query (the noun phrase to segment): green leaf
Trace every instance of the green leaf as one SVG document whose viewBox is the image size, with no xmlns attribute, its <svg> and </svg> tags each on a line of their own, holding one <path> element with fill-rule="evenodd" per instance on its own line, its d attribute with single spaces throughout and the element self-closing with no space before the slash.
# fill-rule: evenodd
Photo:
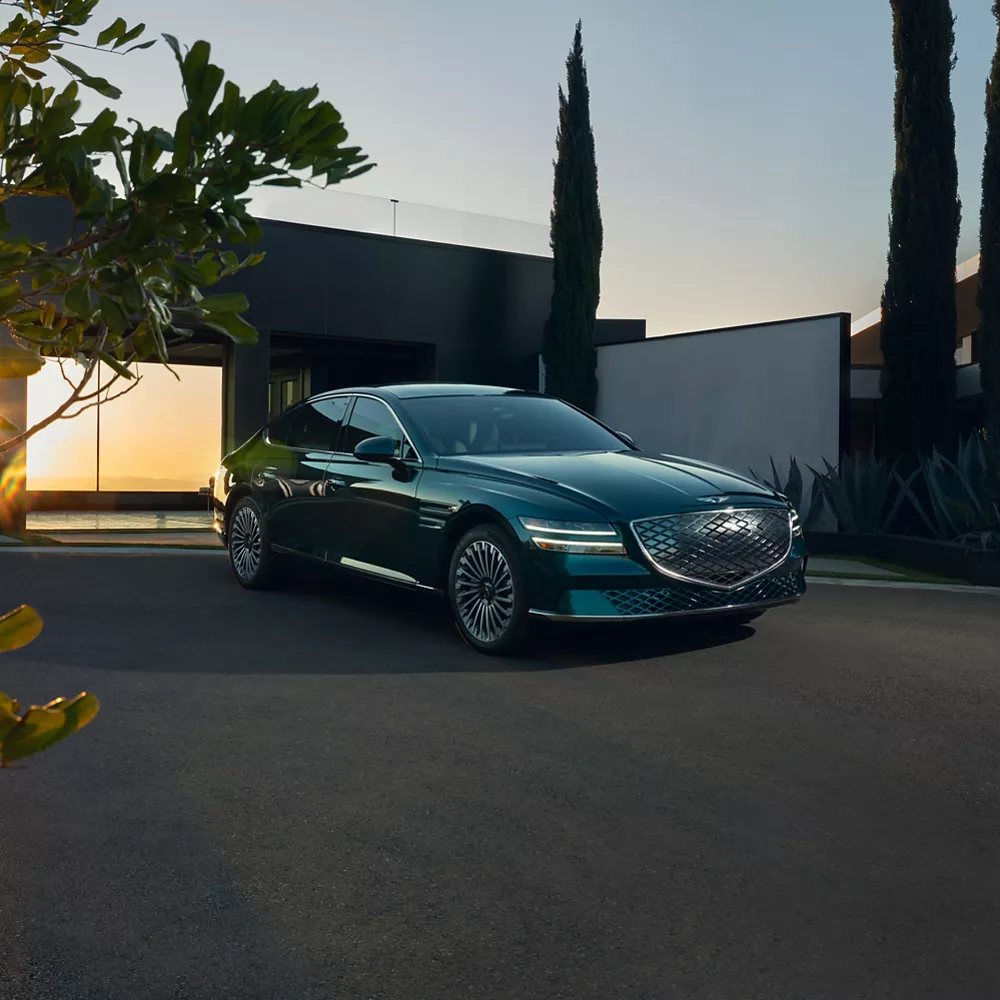
<svg viewBox="0 0 1000 1000">
<path fill-rule="evenodd" d="M 102 351 L 98 353 L 102 361 L 110 367 L 117 375 L 130 381 L 135 379 L 135 375 L 124 365 L 115 358 L 105 352 Z"/>
<path fill-rule="evenodd" d="M 166 173 L 158 175 L 147 184 L 136 190 L 136 195 L 152 204 L 165 204 L 173 202 L 193 201 L 195 196 L 195 185 L 191 179 L 179 174 Z"/>
<path fill-rule="evenodd" d="M 301 179 L 294 177 L 279 177 L 271 179 L 265 180 L 261 184 L 268 186 L 291 187 L 299 188 L 302 184 Z"/>
<path fill-rule="evenodd" d="M 67 291 L 64 297 L 64 310 L 71 314 L 84 319 L 89 319 L 91 312 L 91 306 L 88 283 L 84 280 L 74 283 Z"/>
<path fill-rule="evenodd" d="M 38 354 L 15 347 L 0 346 L 0 378 L 19 378 L 31 376 L 40 371 L 44 364 L 43 360 Z"/>
<path fill-rule="evenodd" d="M 65 69 L 77 78 L 79 82 L 108 98 L 116 99 L 121 97 L 121 91 L 102 77 L 93 77 L 88 74 L 80 67 L 68 60 L 58 55 L 53 55 L 54 59 Z"/>
<path fill-rule="evenodd" d="M 226 313 L 217 315 L 212 314 L 211 321 L 205 321 L 205 325 L 209 328 L 225 334 L 238 344 L 253 344 L 257 342 L 257 332 L 255 328 L 236 313 Z"/>
<path fill-rule="evenodd" d="M 145 23 L 140 23 L 118 37 L 112 49 L 116 50 L 138 37 L 142 34 L 146 27 Z M 142 43 L 146 46 L 154 44 L 155 40 L 146 43 Z"/>
<path fill-rule="evenodd" d="M 202 276 L 204 284 L 215 284 L 219 279 L 221 266 L 219 262 L 211 252 L 201 257 L 196 263 L 196 267 Z"/>
<path fill-rule="evenodd" d="M 64 713 L 66 721 L 57 738 L 59 740 L 64 739 L 88 725 L 98 713 L 100 706 L 98 699 L 90 693 L 82 692 L 73 700 L 60 706 Z"/>
<path fill-rule="evenodd" d="M 97 45 L 102 46 L 113 40 L 122 38 L 127 29 L 127 24 L 123 18 L 118 17 L 113 24 L 99 33 L 97 39 Z"/>
<path fill-rule="evenodd" d="M 5 694 L 0 691 L 0 742 L 4 738 L 9 731 L 20 721 L 18 714 L 18 703 Z"/>
<path fill-rule="evenodd" d="M 16 280 L 0 288 L 0 316 L 5 316 L 18 302 L 24 292 L 20 284 Z"/>
<path fill-rule="evenodd" d="M 247 296 L 239 292 L 206 296 L 198 303 L 199 307 L 205 310 L 211 314 L 237 312 L 245 312 L 249 307 Z"/>
<path fill-rule="evenodd" d="M 179 43 L 176 37 L 171 34 L 164 33 L 162 36 L 174 53 L 179 62 L 183 63 L 183 59 Z"/>
<path fill-rule="evenodd" d="M 119 336 L 124 335 L 128 327 L 127 317 L 119 304 L 112 299 L 102 295 L 99 302 L 100 311 L 104 322 L 111 332 Z"/>
<path fill-rule="evenodd" d="M 152 39 L 132 46 L 124 51 L 126 55 L 134 51 L 150 48 L 152 46 L 156 43 L 156 39 Z"/>
<path fill-rule="evenodd" d="M 26 646 L 36 639 L 43 629 L 43 622 L 41 617 L 33 607 L 27 605 L 23 605 L 13 611 L 8 613 L 0 618 L 0 652 L 9 652 Z"/>
<path fill-rule="evenodd" d="M 64 712 L 58 708 L 31 707 L 21 718 L 20 722 L 8 732 L 0 744 L 0 756 L 6 762 L 18 760 L 38 753 L 46 749 L 57 739 L 67 720 Z"/>
<path fill-rule="evenodd" d="M 19 432 L 20 428 L 1 413 L 0 414 L 0 430 L 9 434 L 15 434 Z"/>
</svg>

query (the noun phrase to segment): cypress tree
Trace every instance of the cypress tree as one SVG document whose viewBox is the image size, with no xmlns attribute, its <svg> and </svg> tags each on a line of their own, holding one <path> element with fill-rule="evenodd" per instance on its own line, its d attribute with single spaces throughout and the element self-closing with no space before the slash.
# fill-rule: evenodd
<svg viewBox="0 0 1000 1000">
<path fill-rule="evenodd" d="M 589 92 L 582 42 L 582 22 L 577 24 L 572 48 L 566 62 L 566 90 L 559 88 L 559 118 L 550 242 L 553 253 L 553 288 L 550 314 L 544 329 L 543 354 L 546 370 L 546 391 L 593 413 L 596 404 L 597 388 L 594 330 L 600 293 L 600 266 L 603 238 L 599 201 L 595 145 L 590 119 Z"/>
<path fill-rule="evenodd" d="M 893 43 L 896 72 L 895 110 L 896 161 L 892 186 L 887 278 L 882 299 L 881 347 L 883 352 L 881 442 L 882 453 L 909 462 L 936 447 L 946 453 L 954 451 L 955 420 L 956 334 L 955 269 L 960 222 L 955 145 L 955 119 L 949 79 L 954 65 L 954 22 L 948 0 L 890 0 L 894 20 Z"/>
<path fill-rule="evenodd" d="M 997 46 L 986 88 L 985 112 L 986 120 L 986 141 L 983 167 L 980 227 L 980 260 L 978 301 L 980 313 L 979 340 L 978 344 L 983 398 L 983 425 L 985 430 L 988 462 L 986 486 L 993 500 L 1000 506 L 1000 24 L 998 24 Z M 1000 22 L 1000 5 L 993 3 L 994 18 Z"/>
</svg>

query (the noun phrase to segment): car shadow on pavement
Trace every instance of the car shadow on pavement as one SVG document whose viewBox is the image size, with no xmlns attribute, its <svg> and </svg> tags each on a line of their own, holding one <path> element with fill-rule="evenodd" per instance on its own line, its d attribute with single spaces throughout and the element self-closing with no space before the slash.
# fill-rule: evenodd
<svg viewBox="0 0 1000 1000">
<path fill-rule="evenodd" d="M 10 668 L 38 660 L 77 668 L 147 673 L 279 676 L 284 674 L 367 675 L 549 671 L 661 659 L 738 642 L 754 634 L 751 628 L 731 624 L 631 623 L 600 626 L 535 623 L 525 652 L 516 658 L 489 657 L 475 651 L 463 641 L 444 601 L 431 594 L 415 593 L 354 576 L 298 573 L 294 580 L 275 590 L 251 592 L 237 586 L 224 560 L 151 560 L 94 558 L 27 563 L 7 601 L 35 603 L 45 614 L 45 630 L 36 642 L 4 662 Z"/>
<path fill-rule="evenodd" d="M 556 670 L 634 662 L 671 656 L 737 643 L 753 636 L 753 627 L 720 620 L 581 624 L 534 623 L 524 652 L 516 657 L 491 657 L 480 654 L 464 642 L 443 599 L 360 579 L 317 575 L 299 580 L 285 591 L 299 600 L 324 602 L 371 624 L 376 631 L 370 632 L 359 622 L 362 634 L 369 634 L 373 653 L 394 639 L 405 641 L 413 654 L 402 661 L 380 658 L 380 663 L 359 671 L 338 669 L 331 663 L 325 672 L 404 673 L 454 671 L 459 672 L 495 672 Z M 431 646 L 448 653 L 436 660 L 428 656 Z"/>
</svg>

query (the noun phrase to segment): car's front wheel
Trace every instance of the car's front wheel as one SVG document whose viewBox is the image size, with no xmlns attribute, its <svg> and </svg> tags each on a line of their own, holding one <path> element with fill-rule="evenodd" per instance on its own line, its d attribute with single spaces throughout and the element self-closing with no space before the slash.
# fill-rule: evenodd
<svg viewBox="0 0 1000 1000">
<path fill-rule="evenodd" d="M 485 525 L 471 530 L 461 538 L 453 553 L 448 575 L 448 595 L 454 617 L 461 633 L 468 643 L 480 652 L 497 655 L 514 653 L 524 640 L 528 625 L 527 596 L 517 555 L 504 534 L 496 527 Z"/>
<path fill-rule="evenodd" d="M 229 517 L 227 528 L 228 552 L 233 573 L 240 584 L 249 589 L 262 589 L 274 581 L 274 557 L 267 542 L 266 529 L 259 507 L 250 497 L 243 497 L 235 505 Z"/>
</svg>

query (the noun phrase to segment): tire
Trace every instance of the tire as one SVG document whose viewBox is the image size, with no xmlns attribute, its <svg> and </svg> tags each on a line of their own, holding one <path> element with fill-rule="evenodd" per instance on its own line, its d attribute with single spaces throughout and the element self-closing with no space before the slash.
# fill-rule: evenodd
<svg viewBox="0 0 1000 1000">
<path fill-rule="evenodd" d="M 519 560 L 513 547 L 501 530 L 491 525 L 482 525 L 471 530 L 460 539 L 454 550 L 448 571 L 447 592 L 453 616 L 460 633 L 468 644 L 478 651 L 490 655 L 510 655 L 523 645 L 529 622 L 526 589 Z"/>
<path fill-rule="evenodd" d="M 258 506 L 250 496 L 240 499 L 233 508 L 226 527 L 227 546 L 230 564 L 237 581 L 245 588 L 253 590 L 263 589 L 273 584 L 276 576 L 275 557 L 269 547 L 265 522 Z"/>
</svg>

